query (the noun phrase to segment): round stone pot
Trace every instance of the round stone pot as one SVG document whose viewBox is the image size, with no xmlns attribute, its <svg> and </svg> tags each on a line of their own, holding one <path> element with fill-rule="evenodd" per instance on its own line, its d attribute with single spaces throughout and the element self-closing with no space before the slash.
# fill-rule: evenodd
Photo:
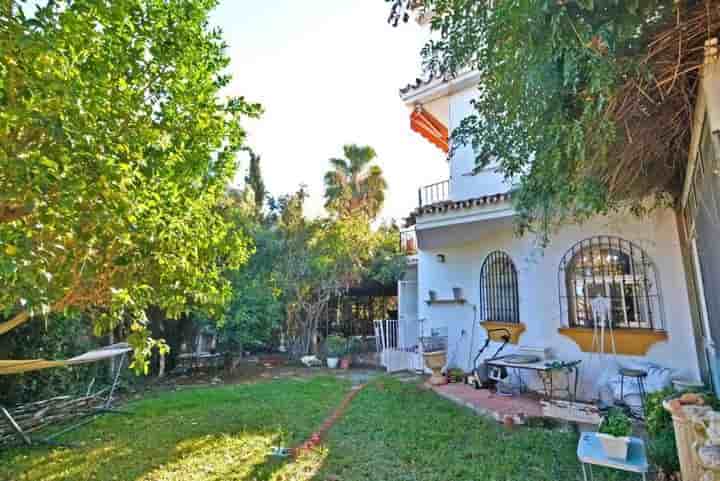
<svg viewBox="0 0 720 481">
<path fill-rule="evenodd" d="M 432 372 L 429 382 L 433 385 L 443 385 L 448 383 L 447 379 L 441 372 L 447 361 L 447 355 L 446 351 L 435 351 L 433 352 L 427 352 L 423 353 L 423 356 L 425 364 Z"/>
</svg>

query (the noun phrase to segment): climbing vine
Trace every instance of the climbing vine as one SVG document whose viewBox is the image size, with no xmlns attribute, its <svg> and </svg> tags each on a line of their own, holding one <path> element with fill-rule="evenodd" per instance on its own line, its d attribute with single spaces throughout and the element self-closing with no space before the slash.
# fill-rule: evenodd
<svg viewBox="0 0 720 481">
<path fill-rule="evenodd" d="M 720 33 L 720 2 L 709 0 L 694 1 L 646 0 L 623 1 L 563 0 L 385 0 L 392 2 L 390 23 L 397 24 L 419 14 L 428 20 L 434 35 L 421 52 L 427 75 L 448 79 L 466 70 L 479 70 L 482 80 L 470 114 L 452 134 L 453 149 L 471 144 L 479 167 L 496 160 L 501 171 L 518 186 L 514 197 L 521 231 L 536 230 L 547 240 L 552 228 L 560 223 L 579 220 L 628 206 L 641 213 L 661 202 L 664 206 L 679 190 L 687 154 L 698 73 L 704 59 L 704 42 Z"/>
</svg>

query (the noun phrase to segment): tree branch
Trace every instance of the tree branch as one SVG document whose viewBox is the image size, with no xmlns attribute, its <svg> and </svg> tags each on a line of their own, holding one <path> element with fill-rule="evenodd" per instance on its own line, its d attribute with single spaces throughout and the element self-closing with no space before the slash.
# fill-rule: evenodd
<svg viewBox="0 0 720 481">
<path fill-rule="evenodd" d="M 7 223 L 15 221 L 20 219 L 28 215 L 32 212 L 32 208 L 26 206 L 8 205 L 4 205 L 0 204 L 0 223 Z"/>
</svg>

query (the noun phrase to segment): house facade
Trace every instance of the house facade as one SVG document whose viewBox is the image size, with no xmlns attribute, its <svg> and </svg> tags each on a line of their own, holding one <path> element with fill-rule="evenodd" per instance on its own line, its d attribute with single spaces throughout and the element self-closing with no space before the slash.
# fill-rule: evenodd
<svg viewBox="0 0 720 481">
<path fill-rule="evenodd" d="M 689 280 L 698 279 L 698 261 L 688 264 L 688 251 L 699 250 L 697 238 L 688 240 L 684 218 L 673 209 L 656 210 L 649 216 L 641 219 L 629 213 L 595 218 L 580 225 L 567 225 L 553 233 L 549 246 L 540 246 L 535 235 L 516 235 L 512 202 L 513 186 L 492 164 L 478 170 L 475 164 L 475 154 L 470 146 L 459 148 L 448 158 L 448 136 L 472 110 L 471 101 L 476 95 L 478 74 L 468 72 L 453 79 L 420 81 L 401 90 L 401 97 L 410 110 L 410 127 L 438 147 L 438 162 L 448 163 L 448 178 L 419 189 L 418 206 L 408 218 L 408 229 L 403 235 L 403 244 L 409 251 L 407 274 L 399 286 L 399 317 L 406 349 L 421 344 L 419 338 L 434 334 L 447 335 L 448 366 L 471 370 L 473 359 L 492 329 L 504 328 L 512 333 L 507 353 L 522 347 L 538 348 L 563 361 L 582 360 L 579 397 L 589 399 L 610 365 L 633 366 L 649 362 L 671 369 L 673 378 L 696 382 L 703 379 L 710 353 L 702 337 L 712 338 L 707 315 L 717 299 L 705 300 L 704 320 L 698 312 L 698 294 Z M 609 320 L 613 328 L 603 335 L 596 330 L 598 319 Z M 695 229 L 717 229 L 717 224 L 697 222 Z M 720 328 L 712 332 L 720 340 Z"/>
</svg>

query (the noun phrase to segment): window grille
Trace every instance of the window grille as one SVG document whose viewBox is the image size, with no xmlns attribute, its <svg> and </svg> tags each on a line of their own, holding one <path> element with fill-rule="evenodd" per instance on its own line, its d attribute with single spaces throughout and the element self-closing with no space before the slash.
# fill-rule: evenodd
<svg viewBox="0 0 720 481">
<path fill-rule="evenodd" d="M 579 242 L 570 248 L 562 259 L 559 268 L 559 286 L 561 306 L 561 318 L 571 327 L 581 327 L 592 328 L 594 323 L 591 301 L 599 297 L 610 298 L 610 313 L 598 313 L 598 316 L 608 317 L 614 328 L 641 328 L 661 330 L 664 328 L 662 306 L 658 277 L 654 265 L 644 250 L 632 242 L 614 236 L 596 236 Z"/>
<path fill-rule="evenodd" d="M 509 255 L 501 251 L 494 251 L 488 255 L 484 262 L 481 270 L 480 289 L 481 293 L 480 300 L 480 312 L 483 320 L 514 323 L 519 323 L 519 304 L 517 271 L 513 262 Z"/>
</svg>

